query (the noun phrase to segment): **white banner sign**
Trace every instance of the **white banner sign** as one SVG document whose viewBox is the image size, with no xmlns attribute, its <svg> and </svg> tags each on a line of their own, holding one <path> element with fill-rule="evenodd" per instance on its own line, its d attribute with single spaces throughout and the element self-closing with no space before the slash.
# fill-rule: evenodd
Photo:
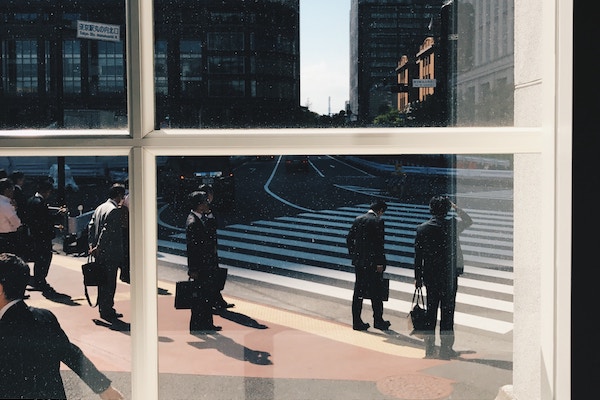
<svg viewBox="0 0 600 400">
<path fill-rule="evenodd" d="M 412 82 L 412 86 L 415 87 L 436 87 L 436 79 L 413 79 Z"/>
<path fill-rule="evenodd" d="M 93 22 L 77 20 L 77 37 L 82 38 L 113 41 L 120 41 L 120 25 L 112 25 Z"/>
</svg>

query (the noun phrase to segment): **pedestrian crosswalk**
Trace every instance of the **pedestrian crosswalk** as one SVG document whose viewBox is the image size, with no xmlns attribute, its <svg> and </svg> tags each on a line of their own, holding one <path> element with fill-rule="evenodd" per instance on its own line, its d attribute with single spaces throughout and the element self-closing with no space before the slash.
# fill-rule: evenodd
<svg viewBox="0 0 600 400">
<path fill-rule="evenodd" d="M 229 268 L 230 275 L 296 290 L 348 300 L 352 298 L 354 275 L 346 247 L 345 237 L 355 217 L 368 209 L 367 203 L 330 210 L 311 211 L 269 220 L 259 220 L 246 224 L 233 224 L 218 231 L 220 263 Z M 512 332 L 513 294 L 513 212 L 488 210 L 466 209 L 475 222 L 461 236 L 465 262 L 465 273 L 459 279 L 455 323 L 466 327 L 503 334 Z M 415 227 L 430 217 L 427 206 L 388 201 L 388 208 L 384 216 L 386 231 L 385 249 L 388 262 L 385 274 L 390 278 L 390 300 L 385 304 L 386 309 L 406 313 L 410 310 L 414 285 L 413 260 Z M 185 232 L 172 234 L 170 240 L 159 240 L 160 260 L 185 265 Z"/>
</svg>

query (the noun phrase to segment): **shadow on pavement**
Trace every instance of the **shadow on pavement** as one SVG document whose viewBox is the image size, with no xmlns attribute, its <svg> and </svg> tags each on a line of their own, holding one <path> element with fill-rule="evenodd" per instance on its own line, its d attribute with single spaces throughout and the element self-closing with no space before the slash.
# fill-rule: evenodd
<svg viewBox="0 0 600 400">
<path fill-rule="evenodd" d="M 512 371 L 513 367 L 513 362 L 504 360 L 483 359 L 473 358 L 465 358 L 458 356 L 457 360 L 479 364 L 501 369 Z M 470 353 L 474 352 L 459 351 L 460 355 Z"/>
<path fill-rule="evenodd" d="M 111 330 L 116 331 L 123 332 L 128 334 L 130 331 L 130 323 L 125 322 L 118 319 L 109 324 L 109 322 L 98 319 L 92 319 L 93 322 L 98 326 L 105 327 Z"/>
<path fill-rule="evenodd" d="M 187 342 L 192 346 L 198 349 L 206 349 L 213 348 L 227 356 L 242 361 L 246 361 L 258 365 L 272 365 L 272 361 L 269 359 L 270 353 L 268 352 L 253 350 L 239 344 L 227 337 L 217 333 L 207 334 L 193 334 L 204 341 L 202 342 Z"/>
<path fill-rule="evenodd" d="M 41 294 L 45 297 L 45 298 L 53 302 L 71 306 L 80 306 L 81 304 L 73 300 L 69 295 L 57 292 L 50 295 Z"/>
<path fill-rule="evenodd" d="M 261 324 L 255 320 L 243 314 L 234 312 L 227 310 L 222 310 L 214 313 L 220 316 L 223 318 L 242 325 L 253 328 L 260 329 L 268 329 L 268 326 Z"/>
</svg>

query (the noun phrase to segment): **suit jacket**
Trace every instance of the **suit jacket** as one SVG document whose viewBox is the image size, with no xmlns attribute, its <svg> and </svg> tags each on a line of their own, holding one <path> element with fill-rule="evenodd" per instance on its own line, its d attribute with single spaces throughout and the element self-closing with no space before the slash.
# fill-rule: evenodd
<svg viewBox="0 0 600 400">
<path fill-rule="evenodd" d="M 217 233 L 217 223 L 215 218 L 204 218 L 204 221 L 191 211 L 186 220 L 186 246 L 187 252 L 188 272 L 201 272 L 218 268 Z"/>
<path fill-rule="evenodd" d="M 95 259 L 100 263 L 106 265 L 119 266 L 124 264 L 124 238 L 122 226 L 122 211 L 113 199 L 108 199 L 96 208 L 88 226 L 88 244 L 93 247 L 98 246 L 98 252 Z"/>
<path fill-rule="evenodd" d="M 357 217 L 354 221 L 346 237 L 346 242 L 349 253 L 352 258 L 352 263 L 355 267 L 359 266 L 375 269 L 377 265 L 381 265 L 386 266 L 386 257 L 384 249 L 385 237 L 385 232 L 384 221 L 378 215 L 371 211 Z"/>
<path fill-rule="evenodd" d="M 54 220 L 49 208 L 46 200 L 40 195 L 36 194 L 28 199 L 27 204 L 24 223 L 29 227 L 31 234 L 36 240 L 45 241 L 51 241 L 56 235 L 54 224 Z"/>
<path fill-rule="evenodd" d="M 109 388 L 111 381 L 100 372 L 75 344 L 71 343 L 55 317 L 49 310 L 30 307 L 21 300 L 8 309 L 0 321 L 0 398 L 7 399 L 66 399 L 64 387 L 60 372 L 61 361 L 72 370 L 97 394 Z"/>
<path fill-rule="evenodd" d="M 454 217 L 445 218 L 433 217 L 418 226 L 416 230 L 414 264 L 415 262 L 415 279 L 421 279 L 428 288 L 436 287 L 440 289 L 448 288 L 450 291 L 456 287 L 456 278 L 463 273 L 464 269 L 463 255 L 459 238 L 460 233 L 472 224 L 472 220 L 468 214 L 462 210 L 457 209 L 460 220 Z"/>
<path fill-rule="evenodd" d="M 17 214 L 22 221 L 24 218 L 28 200 L 23 190 L 20 186 L 15 185 L 14 188 L 13 198 L 16 204 L 16 208 Z"/>
</svg>

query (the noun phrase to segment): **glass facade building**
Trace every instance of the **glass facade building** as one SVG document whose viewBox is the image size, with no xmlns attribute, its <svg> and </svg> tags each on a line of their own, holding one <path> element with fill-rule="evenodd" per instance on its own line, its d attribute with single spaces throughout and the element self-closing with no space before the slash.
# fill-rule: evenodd
<svg viewBox="0 0 600 400">
<path fill-rule="evenodd" d="M 350 110 L 359 123 L 371 123 L 376 116 L 390 108 L 397 108 L 397 98 L 390 92 L 389 85 L 396 81 L 395 68 L 402 55 L 415 54 L 423 41 L 429 34 L 433 19 L 439 18 L 442 2 L 438 0 L 415 1 L 399 0 L 352 0 L 350 15 Z"/>
<path fill-rule="evenodd" d="M 295 123 L 300 116 L 299 25 L 299 1 L 246 2 L 239 0 L 197 2 L 188 0 L 168 1 L 156 0 L 155 5 L 155 53 L 156 127 L 215 127 L 282 126 Z M 123 0 L 81 1 L 75 13 L 67 2 L 38 2 L 34 5 L 17 1 L 2 2 L 0 6 L 0 56 L 1 60 L 0 127 L 7 129 L 20 128 L 25 120 L 30 128 L 124 128 L 127 122 L 125 61 L 125 4 Z M 82 26 L 118 30 L 118 36 L 90 37 L 82 34 Z"/>
</svg>

